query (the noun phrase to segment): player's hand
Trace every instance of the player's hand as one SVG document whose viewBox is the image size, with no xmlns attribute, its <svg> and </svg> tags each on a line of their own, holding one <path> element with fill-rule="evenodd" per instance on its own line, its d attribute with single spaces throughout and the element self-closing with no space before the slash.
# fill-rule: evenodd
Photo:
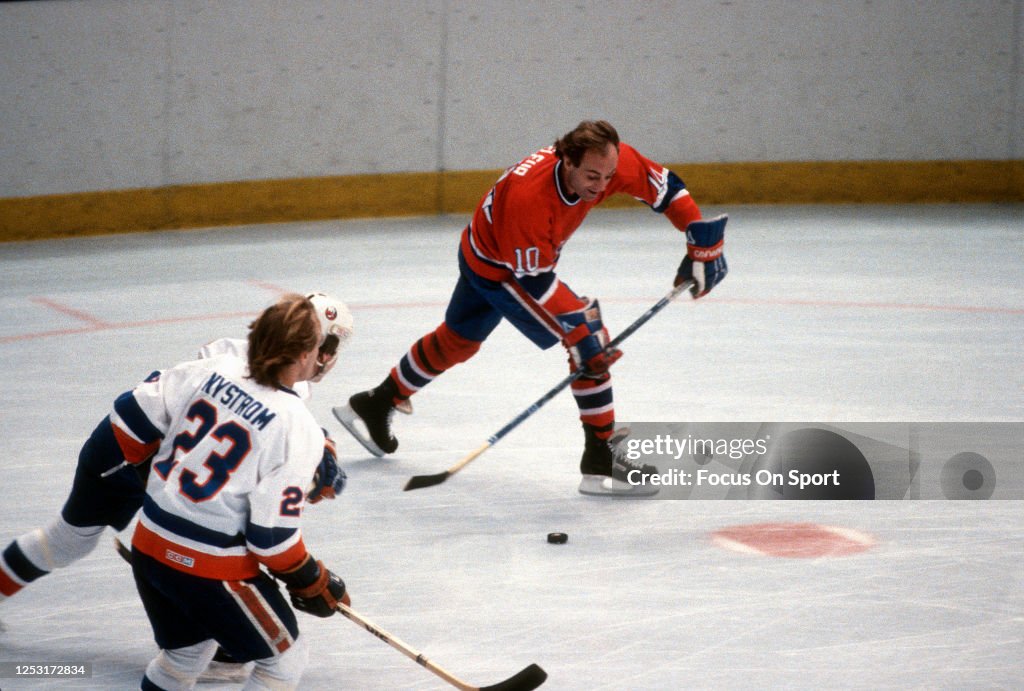
<svg viewBox="0 0 1024 691">
<path fill-rule="evenodd" d="M 581 353 L 589 349 L 584 341 L 574 347 L 569 347 L 570 356 L 574 365 L 584 370 L 583 376 L 593 378 L 601 378 L 607 373 L 611 366 L 621 358 L 623 354 L 620 349 L 601 350 L 587 357 Z M 587 338 L 592 339 L 593 335 Z"/>
<path fill-rule="evenodd" d="M 336 448 L 334 440 L 327 436 L 325 430 L 325 445 L 322 459 L 314 475 L 312 485 L 307 492 L 307 501 L 311 504 L 315 504 L 324 499 L 334 499 L 343 491 L 347 483 L 347 476 L 343 469 L 337 465 Z"/>
<path fill-rule="evenodd" d="M 724 214 L 710 220 L 692 221 L 686 228 L 687 244 L 687 255 L 680 264 L 673 285 L 678 286 L 684 282 L 692 280 L 694 284 L 691 288 L 691 294 L 695 299 L 705 295 L 726 276 L 728 269 L 723 251 L 724 239 L 724 232 L 728 217 Z"/>
<path fill-rule="evenodd" d="M 286 584 L 293 607 L 297 610 L 320 617 L 331 617 L 336 611 L 339 603 L 349 606 L 351 602 L 343 580 L 325 567 L 321 561 L 315 561 L 308 554 L 301 565 L 287 572 L 274 574 Z"/>
<path fill-rule="evenodd" d="M 567 330 L 563 338 L 563 344 L 568 351 L 574 365 L 584 370 L 584 375 L 599 378 L 606 374 L 611 366 L 622 356 L 622 351 L 617 349 L 607 349 L 610 338 L 601 318 L 599 303 L 595 300 L 585 300 L 585 304 L 578 310 L 568 313 L 558 315 L 558 320 Z"/>
</svg>

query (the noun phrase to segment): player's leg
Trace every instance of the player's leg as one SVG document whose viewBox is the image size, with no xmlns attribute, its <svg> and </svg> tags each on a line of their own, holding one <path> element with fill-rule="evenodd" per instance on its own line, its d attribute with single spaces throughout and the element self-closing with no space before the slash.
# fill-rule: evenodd
<svg viewBox="0 0 1024 691">
<path fill-rule="evenodd" d="M 44 527 L 35 529 L 17 538 L 6 547 L 0 557 L 0 599 L 11 596 L 30 583 L 46 575 L 55 569 L 65 567 L 86 556 L 95 548 L 106 526 L 122 531 L 141 506 L 144 496 L 144 475 L 148 470 L 148 463 L 142 470 L 129 466 L 121 466 L 124 456 L 114 437 L 109 421 L 106 417 L 95 429 L 80 451 L 73 485 L 60 515 Z"/>
<path fill-rule="evenodd" d="M 201 682 L 243 683 L 249 678 L 253 668 L 253 662 L 239 662 L 232 657 L 219 645 L 208 667 L 200 674 L 198 681 Z"/>
<path fill-rule="evenodd" d="M 659 472 L 654 465 L 634 463 L 627 458 L 621 445 L 628 434 L 628 430 L 616 430 L 615 411 L 611 375 L 607 371 L 600 374 L 582 376 L 572 382 L 571 389 L 577 405 L 584 434 L 584 448 L 580 461 L 581 480 L 578 491 L 585 494 L 609 494 L 643 496 L 657 494 L 657 486 L 650 483 L 649 478 Z M 571 356 L 568 362 L 573 373 L 578 367 Z"/>
<path fill-rule="evenodd" d="M 349 400 L 348 406 L 334 409 L 334 413 L 345 427 L 374 455 L 381 456 L 394 452 L 399 444 L 390 427 L 394 412 L 408 405 L 408 399 L 449 369 L 472 358 L 479 350 L 483 342 L 501 320 L 501 316 L 465 275 L 461 275 L 452 294 L 443 323 L 416 341 L 391 370 L 382 383 L 375 388 L 355 394 Z"/>
<path fill-rule="evenodd" d="M 622 435 L 615 436 L 615 409 L 611 374 L 607 370 L 581 376 L 572 382 L 571 387 L 584 433 L 584 448 L 580 462 L 581 482 L 579 491 L 590 494 L 625 494 L 636 495 L 657 493 L 644 479 L 658 472 L 654 466 L 633 464 L 618 450 Z M 566 344 L 566 333 L 585 322 L 588 330 L 603 343 L 608 341 L 597 303 L 578 296 L 565 285 L 550 275 L 546 277 L 532 277 L 504 286 L 504 296 L 497 292 L 492 299 L 505 318 L 542 349 L 561 341 Z M 579 366 L 575 357 L 570 356 L 568 360 L 571 373 L 575 373 Z"/>
<path fill-rule="evenodd" d="M 272 579 L 265 575 L 243 581 L 221 581 L 197 578 L 159 563 L 138 551 L 133 551 L 133 565 L 137 586 L 161 652 L 147 669 L 146 676 L 156 686 L 166 688 L 154 675 L 165 682 L 167 661 L 174 663 L 174 678 L 181 682 L 195 682 L 215 654 L 218 644 L 240 663 L 253 663 L 246 689 L 295 689 L 309 657 L 305 642 L 300 638 L 294 613 Z"/>
<path fill-rule="evenodd" d="M 229 595 L 232 603 L 223 605 L 223 611 L 233 611 L 238 621 L 246 621 L 246 626 L 231 622 L 221 615 L 215 616 L 208 623 L 221 647 L 240 663 L 253 663 L 252 672 L 244 688 L 248 690 L 280 690 L 297 688 L 308 661 L 309 653 L 305 638 L 300 635 L 294 613 L 276 584 L 269 576 L 262 575 L 256 578 L 243 581 L 222 582 L 223 591 Z"/>
<path fill-rule="evenodd" d="M 57 517 L 44 527 L 35 529 L 18 537 L 7 546 L 0 557 L 0 599 L 12 596 L 30 583 L 48 574 L 55 569 L 67 566 L 89 554 L 95 547 L 105 527 L 101 525 L 82 527 L 70 525 L 61 517 Z"/>
<path fill-rule="evenodd" d="M 183 593 L 201 591 L 205 579 L 192 578 L 185 584 L 185 574 L 180 574 L 133 549 L 132 567 L 137 589 L 153 631 L 154 638 L 161 651 L 147 665 L 140 687 L 145 691 L 191 689 L 214 655 L 217 645 L 211 634 L 180 607 L 173 595 L 175 588 L 182 588 Z"/>
<path fill-rule="evenodd" d="M 608 448 L 608 439 L 612 436 L 615 426 L 615 416 L 612 380 L 608 372 L 599 377 L 581 377 L 572 382 L 571 390 L 577 406 L 584 433 L 584 450 L 580 465 L 580 473 L 610 475 L 612 458 Z M 570 369 L 574 371 L 575 367 L 570 358 Z"/>
<path fill-rule="evenodd" d="M 307 665 L 309 656 L 309 650 L 304 637 L 299 636 L 291 647 L 282 653 L 271 657 L 255 659 L 252 673 L 244 687 L 244 691 L 278 691 L 298 688 L 299 680 Z"/>
<path fill-rule="evenodd" d="M 183 691 L 193 689 L 200 673 L 209 663 L 217 646 L 214 640 L 205 640 L 195 644 L 172 649 L 161 649 L 157 655 L 147 666 L 140 687 L 144 691 Z"/>
</svg>

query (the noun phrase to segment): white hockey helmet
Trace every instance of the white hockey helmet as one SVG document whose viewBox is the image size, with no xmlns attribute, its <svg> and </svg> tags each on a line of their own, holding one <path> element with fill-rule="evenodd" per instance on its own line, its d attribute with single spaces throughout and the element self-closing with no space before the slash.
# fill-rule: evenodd
<svg viewBox="0 0 1024 691">
<path fill-rule="evenodd" d="M 352 315 L 346 304 L 335 298 L 323 293 L 312 293 L 307 296 L 315 308 L 321 327 L 322 338 L 319 347 L 321 358 L 319 373 L 311 381 L 319 382 L 333 366 L 341 349 L 345 346 L 354 332 Z"/>
</svg>

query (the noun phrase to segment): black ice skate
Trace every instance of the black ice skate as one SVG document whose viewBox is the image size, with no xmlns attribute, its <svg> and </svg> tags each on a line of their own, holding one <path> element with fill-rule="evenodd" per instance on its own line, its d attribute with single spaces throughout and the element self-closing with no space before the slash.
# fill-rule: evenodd
<svg viewBox="0 0 1024 691">
<path fill-rule="evenodd" d="M 623 443 L 629 434 L 628 428 L 617 430 L 609 440 L 601 440 L 596 436 L 591 428 L 585 425 L 585 448 L 580 462 L 581 480 L 578 488 L 580 493 L 590 495 L 607 495 L 631 497 L 651 496 L 658 493 L 658 486 L 651 484 L 650 477 L 657 474 L 657 468 L 651 465 L 635 463 L 626 457 Z"/>
<path fill-rule="evenodd" d="M 402 412 L 411 412 L 411 407 L 403 405 L 398 407 L 392 401 L 397 392 L 397 387 L 389 376 L 382 384 L 373 389 L 355 394 L 349 400 L 348 405 L 333 408 L 332 412 L 342 425 L 372 454 L 379 457 L 392 453 L 398 448 L 398 442 L 391 432 L 391 420 L 396 409 L 403 408 Z"/>
</svg>

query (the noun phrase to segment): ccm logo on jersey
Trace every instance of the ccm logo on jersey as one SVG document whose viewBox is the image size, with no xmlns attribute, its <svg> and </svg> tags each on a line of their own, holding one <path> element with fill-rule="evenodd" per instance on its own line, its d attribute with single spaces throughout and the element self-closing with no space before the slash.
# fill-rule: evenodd
<svg viewBox="0 0 1024 691">
<path fill-rule="evenodd" d="M 188 568 L 193 568 L 195 564 L 195 560 L 193 558 L 182 555 L 168 549 L 165 553 L 166 559 L 173 562 L 178 563 Z"/>
</svg>

